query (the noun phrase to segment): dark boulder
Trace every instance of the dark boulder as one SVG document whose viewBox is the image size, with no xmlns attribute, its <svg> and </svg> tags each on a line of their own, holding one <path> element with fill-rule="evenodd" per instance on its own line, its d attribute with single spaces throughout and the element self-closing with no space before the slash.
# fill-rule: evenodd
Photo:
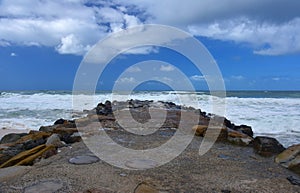
<svg viewBox="0 0 300 193">
<path fill-rule="evenodd" d="M 234 129 L 234 124 L 229 120 L 226 118 L 224 118 L 224 126 L 225 126 L 232 129 L 233 127 Z"/>
<path fill-rule="evenodd" d="M 276 155 L 280 153 L 285 150 L 285 149 L 282 144 L 281 144 L 274 138 L 262 136 L 256 136 L 253 142 L 253 147 L 256 153 L 262 156 L 271 156 Z"/>
<path fill-rule="evenodd" d="M 40 145 L 45 144 L 47 139 L 51 134 L 51 133 L 36 131 L 30 131 L 29 134 L 26 135 L 20 138 L 16 143 L 18 144 L 22 144 L 24 148 L 24 150 L 28 150 Z"/>
<path fill-rule="evenodd" d="M 95 109 L 96 110 L 96 114 L 101 115 L 108 115 L 113 113 L 112 109 L 112 105 L 110 101 L 106 101 L 105 104 L 101 103 L 99 103 Z"/>
<path fill-rule="evenodd" d="M 28 134 L 26 133 L 11 133 L 9 134 L 8 134 L 3 137 L 2 138 L 0 142 L 0 144 L 11 143 L 15 142 L 21 138 L 22 137 Z"/>
<path fill-rule="evenodd" d="M 241 126 L 234 126 L 233 129 L 234 130 L 241 132 L 251 137 L 253 137 L 253 133 L 254 134 L 252 130 L 251 126 L 243 125 L 239 125 Z"/>
<path fill-rule="evenodd" d="M 60 126 L 58 125 L 52 125 L 50 126 L 41 126 L 39 129 L 39 131 L 45 132 L 49 132 L 52 133 L 54 129 L 58 128 Z"/>
<path fill-rule="evenodd" d="M 54 122 L 54 126 L 64 125 L 63 126 L 63 127 L 70 128 L 76 128 L 76 125 L 74 120 L 67 120 L 60 118 L 62 119 L 59 119 Z"/>
<path fill-rule="evenodd" d="M 4 149 L 0 150 L 0 165 L 13 157 L 18 154 L 25 150 L 23 144 L 16 144 L 13 146 L 11 146 Z"/>
<path fill-rule="evenodd" d="M 290 176 L 288 177 L 287 178 L 287 179 L 291 184 L 300 186 L 300 178 L 295 176 Z"/>
<path fill-rule="evenodd" d="M 61 128 L 57 128 L 53 130 L 53 133 L 55 133 L 59 135 L 60 136 L 60 140 L 63 141 L 68 144 L 71 143 L 77 142 L 81 140 L 81 138 L 79 134 L 77 129 L 75 128 L 69 128 L 59 127 Z"/>
<path fill-rule="evenodd" d="M 63 124 L 67 122 L 67 120 L 61 118 L 57 120 L 54 122 L 54 125 Z"/>
</svg>

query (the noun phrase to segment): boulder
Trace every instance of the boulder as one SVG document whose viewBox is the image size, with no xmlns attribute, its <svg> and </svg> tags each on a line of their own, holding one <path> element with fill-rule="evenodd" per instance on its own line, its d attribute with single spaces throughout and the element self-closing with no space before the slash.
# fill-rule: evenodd
<svg viewBox="0 0 300 193">
<path fill-rule="evenodd" d="M 237 145 L 244 146 L 248 146 L 253 140 L 253 138 L 248 136 L 249 135 L 245 134 L 242 132 L 234 130 L 228 128 L 228 136 L 227 140 L 231 143 Z"/>
<path fill-rule="evenodd" d="M 231 121 L 226 118 L 224 118 L 224 126 L 226 126 L 228 128 L 233 128 L 234 126 L 234 125 Z"/>
<path fill-rule="evenodd" d="M 209 140 L 216 140 L 218 142 L 223 142 L 227 141 L 228 135 L 227 128 L 225 127 L 215 126 L 211 126 L 213 127 L 208 127 L 205 133 L 205 136 L 204 137 Z"/>
<path fill-rule="evenodd" d="M 53 125 L 62 125 L 63 127 L 70 128 L 76 128 L 76 126 L 75 121 L 71 120 L 59 119 L 53 123 L 55 124 Z"/>
<path fill-rule="evenodd" d="M 61 128 L 57 128 L 53 130 L 53 133 L 59 134 L 61 142 L 62 141 L 63 141 L 68 144 L 68 143 L 72 143 L 77 142 L 81 140 L 80 135 L 77 134 L 73 135 L 74 133 L 78 133 L 78 132 L 77 128 L 69 128 L 59 127 Z"/>
<path fill-rule="evenodd" d="M 105 104 L 101 103 L 99 103 L 95 109 L 96 110 L 96 114 L 101 115 L 105 115 L 112 114 L 113 110 L 112 112 L 112 105 L 110 101 L 106 101 Z"/>
<path fill-rule="evenodd" d="M 196 125 L 192 127 L 192 129 L 195 133 L 196 136 L 202 136 L 203 137 L 204 136 L 206 131 L 208 127 L 207 125 Z"/>
<path fill-rule="evenodd" d="M 275 138 L 262 136 L 256 136 L 253 142 L 253 147 L 256 153 L 262 156 L 267 156 L 265 157 L 276 155 L 280 153 L 285 150 L 285 149 L 282 144 L 279 143 Z"/>
<path fill-rule="evenodd" d="M 69 144 L 72 143 L 80 142 L 82 140 L 81 136 L 79 132 L 76 132 L 71 135 L 63 139 L 65 142 Z"/>
<path fill-rule="evenodd" d="M 39 129 L 39 131 L 52 133 L 54 129 L 58 128 L 60 126 L 58 125 L 52 125 L 50 126 L 41 126 Z"/>
<path fill-rule="evenodd" d="M 16 155 L 22 152 L 23 150 L 24 152 L 24 148 L 23 144 L 14 144 L 5 148 L 0 151 L 0 165 Z"/>
<path fill-rule="evenodd" d="M 56 133 L 62 136 L 65 135 L 71 135 L 76 132 L 78 132 L 77 128 L 72 128 L 58 127 L 60 128 L 55 128 L 53 131 L 53 133 Z"/>
<path fill-rule="evenodd" d="M 46 143 L 47 138 L 51 135 L 51 133 L 36 131 L 30 131 L 29 134 L 26 135 L 22 137 L 17 141 L 15 142 L 18 144 L 22 144 L 24 149 L 26 150 L 31 149 L 42 144 Z"/>
<path fill-rule="evenodd" d="M 275 162 L 280 164 L 284 167 L 296 172 L 300 174 L 300 144 L 296 145 L 294 145 L 289 147 L 281 153 L 276 156 L 275 161 Z"/>
<path fill-rule="evenodd" d="M 6 144 L 6 147 L 1 150 L 0 151 L 0 164 L 1 164 L 7 161 L 18 154 L 24 151 L 31 149 L 35 147 L 46 143 L 47 139 L 51 134 L 51 133 L 42 132 L 38 131 L 30 131 L 29 134 L 27 134 L 18 139 L 16 142 L 8 144 Z"/>
<path fill-rule="evenodd" d="M 39 157 L 42 157 L 44 153 L 48 152 L 47 151 L 55 149 L 56 148 L 52 145 L 46 146 L 48 145 L 43 144 L 43 145 L 38 146 L 29 150 L 22 152 L 15 156 L 10 159 L 1 165 L 0 164 L 0 168 L 3 168 L 16 165 L 16 166 L 21 165 L 32 165 L 35 159 Z"/>
<path fill-rule="evenodd" d="M 15 142 L 21 138 L 22 137 L 28 134 L 26 133 L 11 133 L 9 134 L 8 134 L 2 137 L 1 141 L 0 139 L 0 144 L 11 143 Z"/>
<path fill-rule="evenodd" d="M 53 134 L 47 139 L 46 144 L 47 145 L 52 145 L 56 147 L 57 148 L 64 147 L 66 144 L 60 140 L 60 136 L 57 134 Z"/>
<path fill-rule="evenodd" d="M 233 129 L 234 130 L 241 132 L 251 137 L 253 137 L 253 133 L 254 134 L 251 127 L 246 125 L 241 125 L 239 126 L 234 126 Z"/>
<path fill-rule="evenodd" d="M 250 145 L 253 140 L 253 139 L 249 137 L 243 138 L 236 137 L 238 138 L 230 137 L 228 137 L 228 141 L 233 144 L 241 146 L 246 146 Z"/>
<path fill-rule="evenodd" d="M 0 169 L 0 181 L 2 182 L 6 181 L 7 182 L 15 180 L 15 178 L 22 175 L 27 173 L 29 170 L 30 172 L 31 166 L 11 166 L 13 167 L 9 167 Z"/>
<path fill-rule="evenodd" d="M 228 129 L 228 137 L 237 138 L 246 138 L 249 136 L 241 132 L 230 129 Z"/>
</svg>

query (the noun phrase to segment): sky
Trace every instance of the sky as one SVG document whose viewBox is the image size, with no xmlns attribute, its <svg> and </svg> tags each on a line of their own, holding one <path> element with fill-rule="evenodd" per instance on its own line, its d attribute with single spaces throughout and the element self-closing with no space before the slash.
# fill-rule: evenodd
<svg viewBox="0 0 300 193">
<path fill-rule="evenodd" d="M 242 0 L 212 0 L 202 1 L 188 0 L 184 1 L 176 0 L 133 0 L 129 1 L 113 0 L 108 1 L 98 0 L 13 0 L 0 0 L 0 90 L 72 90 L 75 76 L 84 57 L 98 41 L 122 30 L 145 24 L 160 24 L 175 27 L 188 33 L 201 42 L 207 49 L 216 61 L 221 72 L 227 90 L 300 90 L 300 1 L 296 0 Z M 136 81 L 133 76 L 118 78 L 125 70 L 136 63 L 148 60 L 157 60 L 166 62 L 158 68 L 163 74 L 172 73 L 175 67 L 181 70 L 198 91 L 208 89 L 203 74 L 196 69 L 190 61 L 171 50 L 159 47 L 144 47 L 118 56 L 111 61 L 100 77 L 97 86 L 97 90 L 111 90 L 115 83 L 131 84 Z M 165 85 L 149 81 L 139 85 L 138 89 L 168 89 L 167 81 L 180 84 L 180 80 L 167 79 Z M 139 68 L 131 68 L 132 72 L 144 74 Z"/>
</svg>

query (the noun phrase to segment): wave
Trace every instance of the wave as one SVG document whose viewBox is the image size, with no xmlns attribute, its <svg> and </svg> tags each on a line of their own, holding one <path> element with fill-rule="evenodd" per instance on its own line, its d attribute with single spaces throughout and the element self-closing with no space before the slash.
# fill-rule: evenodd
<svg viewBox="0 0 300 193">
<path fill-rule="evenodd" d="M 223 100 L 215 96 L 210 96 L 208 92 L 204 92 L 170 91 L 140 91 L 134 92 L 129 95 L 123 93 L 98 92 L 94 95 L 77 95 L 81 102 L 74 110 L 73 101 L 73 97 L 71 91 L 35 91 L 7 92 L 1 92 L 0 99 L 0 127 L 23 129 L 26 128 L 33 129 L 37 129 L 42 125 L 52 124 L 58 118 L 72 119 L 73 112 L 80 112 L 85 109 L 91 109 L 97 105 L 97 103 L 112 100 L 125 101 L 131 99 L 163 101 L 173 102 L 181 105 L 190 106 L 208 112 L 213 112 L 213 104 L 222 104 Z M 261 98 L 261 92 L 259 97 L 254 97 L 260 93 L 249 93 L 243 92 L 232 93 L 225 99 L 226 107 L 226 111 L 225 116 L 236 124 L 244 124 L 251 125 L 256 134 L 262 134 L 277 135 L 283 144 L 288 145 L 298 140 L 299 144 L 300 122 L 300 97 L 297 98 L 299 92 L 276 92 L 273 97 L 268 91 L 268 98 Z M 196 103 L 189 99 L 193 93 L 196 98 Z M 289 96 L 292 95 L 295 97 L 286 97 L 278 98 L 279 95 Z M 285 133 L 289 137 L 283 137 Z"/>
</svg>

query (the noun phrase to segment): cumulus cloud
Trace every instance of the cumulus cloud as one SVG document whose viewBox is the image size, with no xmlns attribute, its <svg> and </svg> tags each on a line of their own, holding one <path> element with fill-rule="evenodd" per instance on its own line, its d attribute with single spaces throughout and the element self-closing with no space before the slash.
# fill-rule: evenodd
<svg viewBox="0 0 300 193">
<path fill-rule="evenodd" d="M 62 1 L 56 0 L 50 1 L 28 0 L 2 0 L 0 4 L 0 46 L 23 45 L 34 45 L 55 47 L 60 54 L 83 54 L 99 40 L 108 34 L 114 32 L 144 23 L 153 23 L 171 25 L 185 30 L 196 36 L 202 36 L 224 41 L 233 41 L 237 43 L 245 43 L 253 48 L 253 53 L 264 55 L 279 55 L 300 52 L 300 1 L 296 0 L 283 1 L 279 0 L 246 0 L 240 1 L 232 0 L 218 1 L 220 0 L 201 1 L 187 0 L 183 2 L 178 0 L 166 0 L 158 2 L 151 0 L 133 0 L 129 1 L 113 0 L 109 1 L 95 0 L 66 0 Z M 150 48 L 139 49 L 130 52 L 133 54 L 154 52 L 158 49 Z"/>
<path fill-rule="evenodd" d="M 138 17 L 129 13 L 124 13 L 127 8 L 120 6 L 116 7 L 104 1 L 92 1 L 72 0 L 58 1 L 60 0 L 48 1 L 30 0 L 26 1 L 18 0 L 14 1 L 6 0 L 0 2 L 0 46 L 9 46 L 13 45 L 22 46 L 43 46 L 54 47 L 60 54 L 74 54 L 81 55 L 86 53 L 88 49 L 109 33 L 118 31 L 140 24 L 141 22 Z M 140 50 L 143 53 L 150 52 L 154 50 L 148 48 Z M 132 54 L 139 54 L 139 50 L 135 50 Z"/>
<path fill-rule="evenodd" d="M 90 47 L 89 45 L 85 46 L 81 44 L 79 40 L 78 40 L 74 34 L 70 34 L 70 35 L 61 38 L 61 42 L 56 48 L 57 51 L 62 54 L 76 54 L 80 55 L 83 54 L 90 49 Z"/>
<path fill-rule="evenodd" d="M 232 0 L 220 1 L 216 0 L 206 1 L 201 1 L 187 0 L 183 2 L 178 0 L 167 0 L 157 3 L 151 0 L 138 1 L 138 0 L 129 1 L 152 17 L 147 21 L 149 22 L 172 25 L 188 31 L 196 36 L 202 36 L 225 41 L 233 41 L 237 43 L 246 43 L 254 49 L 254 53 L 265 55 L 277 55 L 293 53 L 300 53 L 300 1 L 296 0 L 287 1 L 275 0 L 267 0 L 263 1 L 257 0 L 248 0 L 240 1 Z M 161 11 L 166 7 L 169 11 Z"/>
</svg>

